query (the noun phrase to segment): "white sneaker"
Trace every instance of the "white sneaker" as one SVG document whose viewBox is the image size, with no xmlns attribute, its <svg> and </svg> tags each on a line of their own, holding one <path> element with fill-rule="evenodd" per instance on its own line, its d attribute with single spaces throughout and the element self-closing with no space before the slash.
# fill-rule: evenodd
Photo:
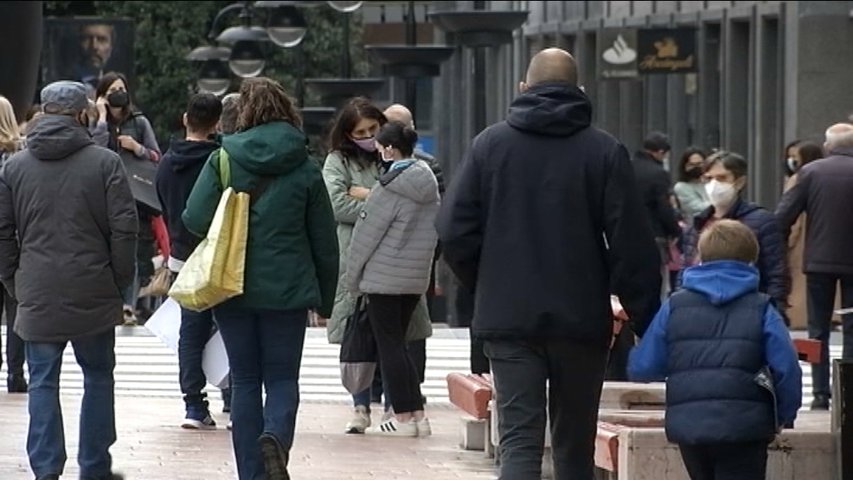
<svg viewBox="0 0 853 480">
<path fill-rule="evenodd" d="M 354 417 L 347 423 L 345 433 L 352 434 L 363 434 L 371 424 L 371 416 L 366 406 L 356 406 L 354 409 Z"/>
<path fill-rule="evenodd" d="M 396 420 L 397 419 L 393 417 L 388 420 L 374 427 L 369 428 L 364 432 L 369 435 L 401 437 L 418 437 L 418 428 L 413 419 L 407 422 L 400 422 Z"/>
<path fill-rule="evenodd" d="M 424 417 L 421 421 L 415 421 L 417 429 L 417 437 L 426 437 L 431 436 L 432 432 L 430 423 L 428 418 Z"/>
<path fill-rule="evenodd" d="M 394 413 L 393 408 L 388 408 L 390 409 L 385 410 L 382 417 L 381 422 L 385 422 L 390 419 L 394 417 Z"/>
</svg>

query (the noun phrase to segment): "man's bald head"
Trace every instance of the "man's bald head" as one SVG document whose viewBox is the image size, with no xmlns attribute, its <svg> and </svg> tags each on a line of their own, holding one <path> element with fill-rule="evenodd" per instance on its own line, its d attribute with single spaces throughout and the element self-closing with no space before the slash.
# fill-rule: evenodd
<svg viewBox="0 0 853 480">
<path fill-rule="evenodd" d="M 389 122 L 394 121 L 399 122 L 414 129 L 413 117 L 411 111 L 403 105 L 399 104 L 393 104 L 385 109 L 383 113 Z"/>
<path fill-rule="evenodd" d="M 565 50 L 558 48 L 548 48 L 537 53 L 531 60 L 526 75 L 526 86 L 528 87 L 547 82 L 557 82 L 568 83 L 572 85 L 577 85 L 578 81 L 577 65 L 575 59 Z"/>
<path fill-rule="evenodd" d="M 828 151 L 834 148 L 842 148 L 853 147 L 853 124 L 845 123 L 837 123 L 828 128 L 825 134 L 826 141 L 824 147 Z"/>
</svg>

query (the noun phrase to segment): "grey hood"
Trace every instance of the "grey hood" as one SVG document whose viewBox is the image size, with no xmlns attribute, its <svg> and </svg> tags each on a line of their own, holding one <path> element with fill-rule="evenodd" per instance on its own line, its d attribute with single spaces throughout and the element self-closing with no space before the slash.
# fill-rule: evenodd
<svg viewBox="0 0 853 480">
<path fill-rule="evenodd" d="M 27 146 L 30 152 L 37 158 L 41 160 L 57 160 L 64 159 L 82 148 L 94 143 L 87 129 L 77 123 L 75 119 L 69 116 L 44 114 L 38 118 L 27 136 Z"/>
<path fill-rule="evenodd" d="M 388 190 L 422 204 L 436 203 L 439 199 L 438 185 L 435 176 L 427 163 L 421 160 L 408 159 L 411 163 L 406 166 L 392 169 L 380 177 L 380 183 Z"/>
</svg>

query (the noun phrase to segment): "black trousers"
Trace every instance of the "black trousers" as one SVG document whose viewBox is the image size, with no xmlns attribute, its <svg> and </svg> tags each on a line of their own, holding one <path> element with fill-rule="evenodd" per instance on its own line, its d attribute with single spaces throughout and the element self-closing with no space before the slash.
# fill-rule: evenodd
<svg viewBox="0 0 853 480">
<path fill-rule="evenodd" d="M 829 340 L 837 283 L 841 283 L 841 292 L 842 308 L 848 308 L 853 307 L 853 275 L 811 274 L 806 275 L 807 291 L 808 331 L 810 338 L 821 340 L 821 364 L 811 364 L 814 395 L 821 394 L 829 396 L 831 392 L 830 386 Z M 853 358 L 853 314 L 842 315 L 843 343 L 842 358 Z"/>
<path fill-rule="evenodd" d="M 6 350 L 7 370 L 10 375 L 23 375 L 24 371 L 23 367 L 25 358 L 24 343 L 20 336 L 14 332 L 14 328 L 17 310 L 17 301 L 9 295 L 5 288 L 1 286 L 2 292 L 0 295 L 0 311 L 5 310 L 7 330 L 7 343 Z M 2 365 L 2 356 L 0 356 L 0 365 Z"/>
<path fill-rule="evenodd" d="M 540 480 L 546 421 L 550 417 L 555 480 L 586 480 L 594 478 L 594 444 L 597 427 L 598 409 L 608 354 L 607 346 L 567 340 L 517 341 L 485 340 L 485 352 L 491 362 L 499 419 L 500 449 L 501 457 L 500 480 Z"/>
<path fill-rule="evenodd" d="M 691 480 L 762 480 L 766 478 L 767 451 L 768 441 L 758 442 L 709 444 L 703 445 L 679 445 L 682 458 Z"/>
<path fill-rule="evenodd" d="M 408 351 L 405 335 L 411 320 L 412 314 L 419 300 L 420 295 L 382 295 L 368 294 L 368 313 L 377 347 L 382 376 L 395 413 L 407 413 L 423 410 L 423 405 L 417 369 Z"/>
</svg>

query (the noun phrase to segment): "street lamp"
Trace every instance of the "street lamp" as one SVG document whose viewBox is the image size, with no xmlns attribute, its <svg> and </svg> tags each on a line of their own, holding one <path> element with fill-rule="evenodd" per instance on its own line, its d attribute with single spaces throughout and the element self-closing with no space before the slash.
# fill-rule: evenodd
<svg viewBox="0 0 853 480">
<path fill-rule="evenodd" d="M 303 40 L 307 32 L 307 24 L 303 15 L 297 6 L 283 2 L 269 1 L 259 1 L 255 3 L 255 7 L 268 9 L 270 13 L 268 15 L 268 21 L 266 30 L 271 41 L 278 46 L 285 48 L 290 48 L 298 46 Z"/>
<path fill-rule="evenodd" d="M 231 50 L 229 48 L 206 45 L 196 48 L 187 55 L 186 59 L 200 64 L 198 75 L 197 85 L 200 91 L 220 95 L 226 93 L 231 83 L 231 74 L 226 63 L 231 54 Z"/>
</svg>

